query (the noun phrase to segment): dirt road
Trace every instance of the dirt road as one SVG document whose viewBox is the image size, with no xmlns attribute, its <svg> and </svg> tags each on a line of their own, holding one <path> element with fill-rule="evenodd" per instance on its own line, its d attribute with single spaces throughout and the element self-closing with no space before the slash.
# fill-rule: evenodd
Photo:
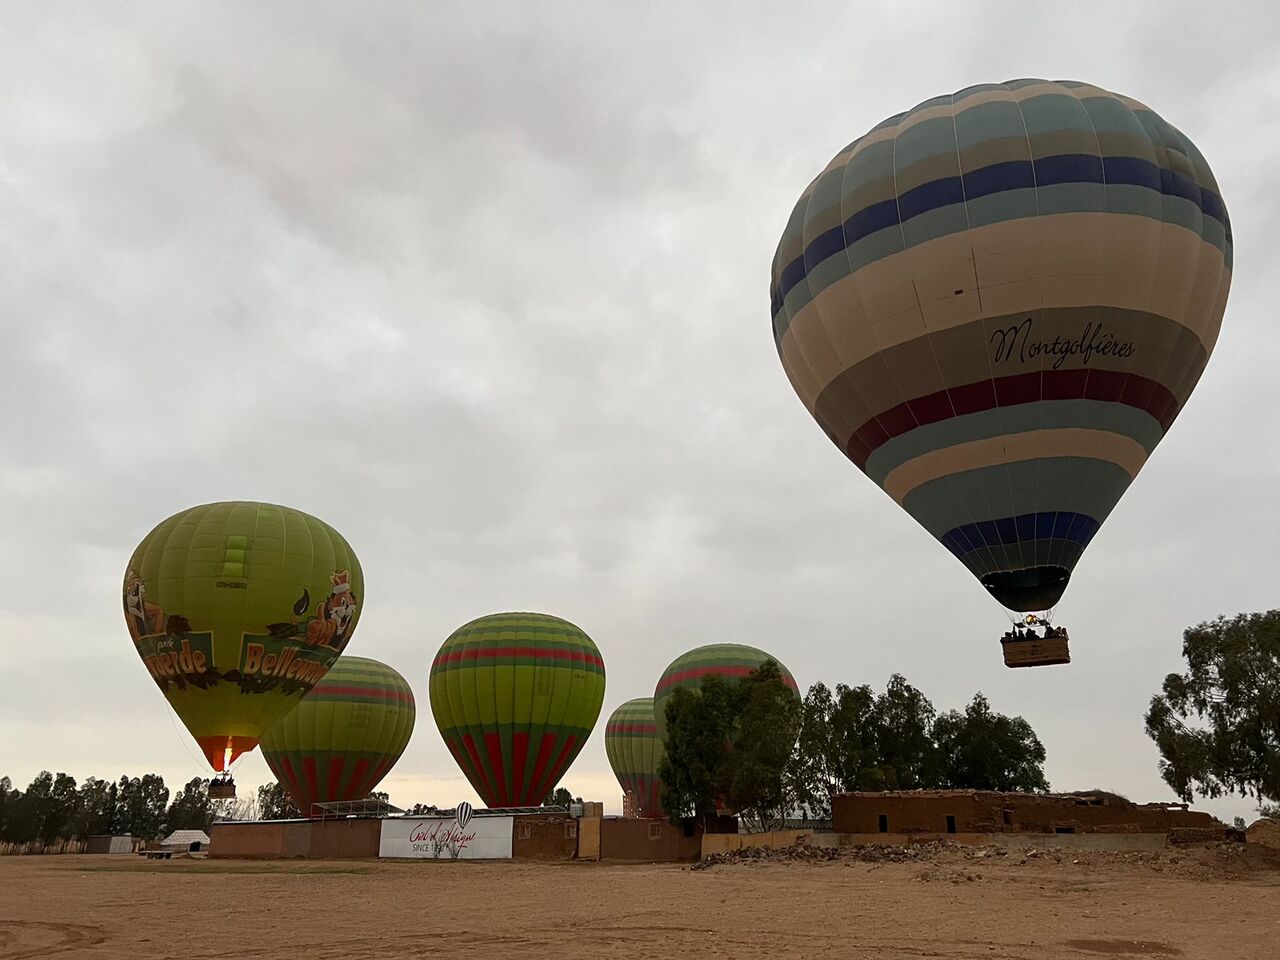
<svg viewBox="0 0 1280 960">
<path fill-rule="evenodd" d="M 144 861 L 129 857 L 0 857 L 0 959 L 255 958 L 259 960 L 378 960 L 408 957 L 520 958 L 524 960 L 635 958 L 963 958 L 1049 960 L 1112 957 L 1271 960 L 1280 955 L 1280 870 L 1215 851 L 1151 854 L 946 855 L 916 862 L 784 862 L 723 864 L 699 871 L 678 865 L 488 863 Z"/>
</svg>

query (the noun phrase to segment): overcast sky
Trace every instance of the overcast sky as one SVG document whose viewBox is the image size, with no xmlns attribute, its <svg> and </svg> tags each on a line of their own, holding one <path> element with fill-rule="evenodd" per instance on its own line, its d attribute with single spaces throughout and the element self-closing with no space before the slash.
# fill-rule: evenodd
<svg viewBox="0 0 1280 960">
<path fill-rule="evenodd" d="M 1142 725 L 1147 701 L 1180 660 L 1182 628 L 1215 615 L 1280 607 L 1273 508 L 1280 472 L 1274 263 L 1280 231 L 1280 10 L 1268 3 L 862 3 L 823 4 L 227 3 L 6 4 L 0 11 L 0 404 L 0 546 L 8 568 L 0 601 L 0 770 L 23 787 L 40 768 L 107 777 L 157 771 L 175 788 L 205 767 L 134 652 L 121 615 L 121 575 L 133 547 L 160 519 L 211 500 L 252 499 L 293 505 L 333 524 L 359 552 L 367 583 L 362 620 L 348 651 L 392 663 L 416 688 L 420 713 L 413 741 L 385 785 L 396 803 L 476 801 L 437 734 L 426 697 L 429 660 L 452 629 L 482 613 L 529 608 L 572 619 L 599 643 L 609 676 L 603 714 L 565 785 L 618 811 L 621 800 L 603 751 L 604 717 L 623 700 L 646 695 L 673 656 L 703 642 L 747 642 L 776 654 L 801 681 L 882 685 L 897 670 L 946 710 L 984 691 L 999 711 L 1026 716 L 1043 739 L 1053 788 L 1109 787 L 1139 800 L 1172 799 Z M 1236 276 L 1216 351 L 1190 404 L 1088 550 L 1057 613 L 1073 636 L 1071 666 L 1010 672 L 1000 664 L 1003 612 L 959 563 L 838 452 L 794 396 L 774 350 L 768 297 L 770 260 L 798 193 L 842 146 L 888 115 L 969 84 L 1025 77 L 1081 79 L 1144 101 L 1191 137 L 1211 163 L 1232 218 Z M 257 753 L 237 768 L 244 786 L 271 777 Z M 1209 804 L 1219 815 L 1250 815 L 1250 802 Z"/>
</svg>

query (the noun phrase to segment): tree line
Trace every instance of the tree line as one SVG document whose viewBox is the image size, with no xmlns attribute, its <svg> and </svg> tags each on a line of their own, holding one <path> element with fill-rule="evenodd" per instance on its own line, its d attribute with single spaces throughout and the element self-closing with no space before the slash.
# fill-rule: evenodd
<svg viewBox="0 0 1280 960">
<path fill-rule="evenodd" d="M 0 777 L 0 843 L 29 844 L 47 847 L 96 835 L 128 835 L 145 840 L 160 839 L 176 830 L 197 829 L 207 832 L 216 820 L 294 819 L 301 817 L 286 789 L 276 781 L 261 785 L 254 794 L 235 799 L 216 800 L 209 797 L 209 779 L 193 778 L 172 796 L 162 777 L 154 773 L 135 778 L 124 775 L 116 782 L 89 777 L 79 784 L 70 774 L 41 771 L 25 790 L 15 789 L 9 777 Z M 432 804 L 415 803 L 407 812 L 412 815 L 438 815 L 447 811 Z M 582 802 L 560 786 L 547 799 L 546 804 Z M 389 801 L 387 792 L 374 791 L 368 798 Z"/>
<path fill-rule="evenodd" d="M 997 713 L 979 692 L 964 710 L 939 713 L 929 699 L 897 673 L 879 695 L 869 686 L 837 685 L 834 692 L 820 682 L 809 688 L 803 700 L 785 685 L 776 662 L 769 661 L 734 684 L 712 674 L 702 678 L 699 691 L 678 689 L 666 706 L 666 755 L 660 765 L 663 806 L 673 823 L 688 817 L 707 818 L 724 809 L 736 811 L 752 825 L 764 830 L 794 815 L 820 819 L 830 817 L 832 798 L 842 792 L 930 788 L 1047 792 L 1044 748 L 1027 720 Z"/>
<path fill-rule="evenodd" d="M 83 840 L 95 835 L 128 835 L 150 841 L 181 829 L 208 830 L 217 819 L 282 819 L 299 816 L 283 787 L 274 782 L 259 787 L 255 795 L 233 800 L 215 800 L 208 797 L 209 780 L 195 777 L 172 795 L 161 776 L 149 773 L 141 777 L 121 776 L 117 782 L 88 777 L 81 783 L 67 773 L 41 771 L 24 790 L 15 789 L 9 777 L 0 777 L 0 842 L 52 846 L 64 841 Z"/>
</svg>

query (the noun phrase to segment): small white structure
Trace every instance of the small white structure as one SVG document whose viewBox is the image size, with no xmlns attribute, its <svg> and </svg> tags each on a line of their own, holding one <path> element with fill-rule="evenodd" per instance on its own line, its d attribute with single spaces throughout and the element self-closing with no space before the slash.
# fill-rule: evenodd
<svg viewBox="0 0 1280 960">
<path fill-rule="evenodd" d="M 206 851 L 210 842 L 210 837 L 202 830 L 179 830 L 173 832 L 162 842 L 162 846 L 165 850 L 173 852 L 199 852 Z"/>
</svg>

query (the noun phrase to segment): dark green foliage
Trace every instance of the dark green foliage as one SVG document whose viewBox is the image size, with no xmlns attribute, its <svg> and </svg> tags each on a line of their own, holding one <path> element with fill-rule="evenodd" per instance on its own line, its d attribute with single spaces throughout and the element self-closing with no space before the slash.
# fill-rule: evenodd
<svg viewBox="0 0 1280 960">
<path fill-rule="evenodd" d="M 931 732 L 936 712 L 931 702 L 899 674 L 890 676 L 885 693 L 877 697 L 870 717 L 876 746 L 878 775 L 872 776 L 878 783 L 868 788 L 891 790 L 929 788 L 939 786 L 940 758 Z"/>
<path fill-rule="evenodd" d="M 702 678 L 699 692 L 678 688 L 666 706 L 667 735 L 666 754 L 659 766 L 662 804 L 673 824 L 693 816 L 705 820 L 722 808 L 734 809 L 761 827 L 783 817 L 793 804 L 789 767 L 801 723 L 802 706 L 798 697 L 784 683 L 776 662 L 766 661 L 760 668 L 733 684 L 714 674 Z"/>
<path fill-rule="evenodd" d="M 1043 772 L 1045 749 L 1025 719 L 994 713 L 985 697 L 979 692 L 963 713 L 951 711 L 936 718 L 932 728 L 940 770 L 940 786 L 948 788 L 1008 791 L 1047 791 L 1049 787 Z"/>
<path fill-rule="evenodd" d="M 1183 634 L 1183 655 L 1188 667 L 1185 674 L 1168 674 L 1160 693 L 1153 698 L 1145 718 L 1147 734 L 1155 741 L 1161 755 L 1161 776 L 1183 800 L 1190 801 L 1195 793 L 1211 798 L 1233 793 L 1257 798 L 1259 804 L 1280 798 L 1280 609 L 1263 613 L 1241 614 L 1229 620 L 1223 617 L 1188 628 Z"/>
<path fill-rule="evenodd" d="M 581 804 L 583 801 L 581 797 L 574 797 L 569 790 L 561 786 L 554 789 L 543 802 L 543 806 L 561 806 L 567 809 L 572 804 L 576 803 Z"/>
<path fill-rule="evenodd" d="M 197 777 L 188 782 L 183 788 L 176 793 L 168 810 L 164 831 L 166 835 L 174 830 L 191 829 L 208 832 L 214 819 L 214 801 L 208 796 L 209 780 Z"/>
<path fill-rule="evenodd" d="M 265 820 L 297 819 L 301 817 L 286 789 L 276 781 L 257 787 L 257 803 L 259 816 Z"/>
</svg>

